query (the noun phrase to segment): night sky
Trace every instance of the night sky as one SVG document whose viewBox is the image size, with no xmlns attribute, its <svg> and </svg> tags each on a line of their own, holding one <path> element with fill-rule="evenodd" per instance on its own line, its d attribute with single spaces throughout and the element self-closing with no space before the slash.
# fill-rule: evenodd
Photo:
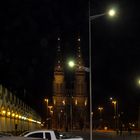
<svg viewBox="0 0 140 140">
<path fill-rule="evenodd" d="M 65 60 L 74 56 L 76 45 L 77 36 L 80 34 L 81 40 L 81 48 L 86 67 L 89 67 L 88 48 L 88 0 L 18 0 L 6 0 L 1 3 L 0 14 L 1 20 L 0 25 L 0 32 L 1 36 L 0 41 L 0 80 L 1 84 L 8 88 L 21 98 L 30 103 L 35 108 L 39 108 L 39 104 L 42 102 L 44 97 L 52 95 L 52 86 L 53 74 L 57 45 L 57 38 L 61 37 L 61 49 Z M 119 102 L 120 111 L 123 111 L 131 119 L 136 119 L 138 114 L 137 111 L 140 98 L 140 88 L 137 83 L 137 78 L 140 77 L 140 42 L 139 38 L 140 26 L 139 4 L 138 0 L 95 0 L 91 2 L 91 15 L 102 13 L 113 4 L 118 11 L 117 15 L 113 20 L 105 16 L 94 20 L 91 25 L 92 39 L 92 64 L 94 109 L 99 105 L 105 106 L 107 108 L 111 108 L 109 97 L 112 96 L 116 98 Z M 64 68 L 69 72 L 66 74 L 70 75 L 68 68 Z M 109 110 L 105 108 L 106 112 Z"/>
</svg>

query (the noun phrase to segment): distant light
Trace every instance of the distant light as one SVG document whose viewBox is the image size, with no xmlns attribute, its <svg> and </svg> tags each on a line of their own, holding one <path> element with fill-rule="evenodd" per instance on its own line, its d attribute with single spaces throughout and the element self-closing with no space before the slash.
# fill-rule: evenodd
<svg viewBox="0 0 140 140">
<path fill-rule="evenodd" d="M 85 100 L 85 106 L 87 106 L 87 100 Z"/>
<path fill-rule="evenodd" d="M 135 124 L 132 124 L 133 127 L 135 127 Z"/>
<path fill-rule="evenodd" d="M 16 116 L 14 115 L 16 114 L 12 113 L 12 117 Z"/>
<path fill-rule="evenodd" d="M 65 105 L 65 100 L 62 101 L 63 105 Z"/>
<path fill-rule="evenodd" d="M 6 112 L 4 109 L 2 112 L 3 116 Z"/>
<path fill-rule="evenodd" d="M 79 43 L 80 42 L 80 38 L 78 38 Z"/>
<path fill-rule="evenodd" d="M 76 101 L 78 100 L 75 100 L 75 104 L 76 106 L 78 102 Z"/>
<path fill-rule="evenodd" d="M 9 112 L 7 112 L 7 114 L 9 117 L 11 113 Z"/>
<path fill-rule="evenodd" d="M 106 126 L 105 125 L 104 130 L 107 130 L 109 128 Z"/>
<path fill-rule="evenodd" d="M 117 102 L 117 101 L 113 100 L 112 102 L 115 106 Z"/>
<path fill-rule="evenodd" d="M 98 110 L 101 111 L 103 110 L 103 107 L 98 107 Z"/>
<path fill-rule="evenodd" d="M 112 17 L 115 16 L 116 12 L 114 9 L 110 9 L 112 10 L 109 10 L 108 14 L 110 14 L 108 15 Z"/>
<path fill-rule="evenodd" d="M 44 99 L 44 101 L 48 103 L 48 99 Z"/>
</svg>

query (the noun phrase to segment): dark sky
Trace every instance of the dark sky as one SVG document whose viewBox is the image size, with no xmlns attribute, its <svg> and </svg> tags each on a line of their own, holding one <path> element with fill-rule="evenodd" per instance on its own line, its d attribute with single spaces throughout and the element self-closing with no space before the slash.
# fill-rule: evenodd
<svg viewBox="0 0 140 140">
<path fill-rule="evenodd" d="M 1 84 L 15 92 L 19 97 L 23 98 L 29 102 L 32 98 L 34 100 L 34 104 L 39 104 L 45 96 L 51 95 L 52 91 L 52 83 L 54 63 L 56 52 L 58 35 L 61 37 L 61 44 L 65 60 L 72 55 L 75 49 L 76 37 L 80 32 L 81 40 L 81 46 L 86 66 L 89 66 L 88 61 L 88 0 L 19 0 L 6 0 L 1 3 L 0 13 L 1 21 L 0 32 L 1 36 L 0 41 L 0 80 Z M 112 3 L 118 11 L 117 15 L 114 19 L 110 19 L 105 16 L 94 20 L 91 25 L 92 39 L 92 62 L 93 88 L 94 108 L 100 104 L 105 106 L 109 105 L 108 97 L 113 96 L 118 99 L 120 106 L 120 110 L 135 118 L 137 117 L 137 111 L 140 98 L 140 89 L 137 84 L 136 81 L 140 74 L 140 45 L 139 36 L 140 26 L 139 4 L 138 0 L 95 0 L 91 2 L 91 15 L 103 13 Z M 26 96 L 24 96 L 24 88 L 26 91 Z"/>
</svg>

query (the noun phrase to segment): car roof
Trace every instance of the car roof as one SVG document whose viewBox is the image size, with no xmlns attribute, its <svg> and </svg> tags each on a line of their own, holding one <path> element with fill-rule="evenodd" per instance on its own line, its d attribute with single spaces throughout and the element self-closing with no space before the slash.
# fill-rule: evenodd
<svg viewBox="0 0 140 140">
<path fill-rule="evenodd" d="M 45 131 L 50 132 L 55 132 L 57 130 L 52 130 L 42 129 L 38 129 L 36 130 L 32 130 L 27 133 L 28 135 L 28 133 L 37 132 L 47 132 Z"/>
</svg>

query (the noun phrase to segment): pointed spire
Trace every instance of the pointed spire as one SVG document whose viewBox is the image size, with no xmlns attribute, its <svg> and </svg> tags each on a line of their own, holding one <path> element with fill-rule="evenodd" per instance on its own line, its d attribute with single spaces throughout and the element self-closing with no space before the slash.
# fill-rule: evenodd
<svg viewBox="0 0 140 140">
<path fill-rule="evenodd" d="M 77 42 L 77 54 L 76 59 L 77 71 L 82 71 L 84 70 L 80 68 L 84 65 L 83 63 L 81 50 L 81 46 L 80 48 L 81 42 L 80 37 L 78 37 Z"/>
<path fill-rule="evenodd" d="M 63 71 L 63 68 L 62 65 L 63 67 L 62 62 L 62 56 L 61 52 L 60 41 L 61 41 L 59 36 L 57 40 L 58 40 L 57 54 L 55 67 L 55 71 Z"/>
</svg>

